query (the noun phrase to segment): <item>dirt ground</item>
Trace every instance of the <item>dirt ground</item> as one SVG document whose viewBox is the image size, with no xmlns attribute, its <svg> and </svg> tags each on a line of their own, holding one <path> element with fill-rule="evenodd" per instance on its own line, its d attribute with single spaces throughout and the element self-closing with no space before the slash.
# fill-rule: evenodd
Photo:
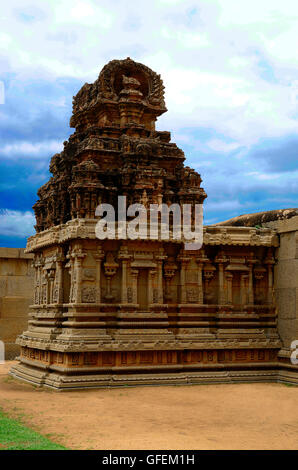
<svg viewBox="0 0 298 470">
<path fill-rule="evenodd" d="M 12 416 L 20 417 L 25 424 L 45 435 L 51 434 L 51 439 L 73 449 L 158 449 L 298 449 L 298 388 L 277 384 L 258 384 L 143 387 L 93 390 L 57 393 L 53 391 L 40 390 L 19 382 L 9 377 L 7 373 L 13 362 L 0 365 L 0 407 Z"/>
</svg>

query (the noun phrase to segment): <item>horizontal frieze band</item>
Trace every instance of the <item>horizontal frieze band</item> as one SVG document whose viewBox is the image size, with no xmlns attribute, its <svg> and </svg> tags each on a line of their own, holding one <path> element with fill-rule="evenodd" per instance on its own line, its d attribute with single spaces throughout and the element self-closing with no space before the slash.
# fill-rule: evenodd
<svg viewBox="0 0 298 470">
<path fill-rule="evenodd" d="M 183 365 L 237 363 L 272 362 L 277 361 L 278 349 L 254 349 L 188 350 L 133 351 L 110 351 L 68 352 L 46 351 L 32 348 L 22 347 L 21 350 L 20 360 L 29 360 L 32 362 L 58 366 L 64 368 L 97 367 L 117 367 L 141 366 Z"/>
</svg>

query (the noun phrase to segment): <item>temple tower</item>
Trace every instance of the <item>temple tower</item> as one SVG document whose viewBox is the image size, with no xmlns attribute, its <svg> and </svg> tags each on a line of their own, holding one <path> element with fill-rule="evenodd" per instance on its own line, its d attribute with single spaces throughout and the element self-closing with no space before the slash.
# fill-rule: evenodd
<svg viewBox="0 0 298 470">
<path fill-rule="evenodd" d="M 34 205 L 37 234 L 28 239 L 27 252 L 34 253 L 35 284 L 34 302 L 30 310 L 28 329 L 16 340 L 21 347 L 20 363 L 11 370 L 12 375 L 32 383 L 60 389 L 84 388 L 128 384 L 195 383 L 218 381 L 232 381 L 275 380 L 277 354 L 281 344 L 277 333 L 272 281 L 276 236 L 274 230 L 238 227 L 205 227 L 204 232 L 204 245 L 202 250 L 185 250 L 182 241 L 155 239 L 97 239 L 95 229 L 98 219 L 95 214 L 98 204 L 107 203 L 117 207 L 118 195 L 126 196 L 127 204 L 141 203 L 147 207 L 151 204 L 202 204 L 206 197 L 199 174 L 184 165 L 185 155 L 171 140 L 170 132 L 155 131 L 157 117 L 165 112 L 164 89 L 160 76 L 144 65 L 128 59 L 109 61 L 93 84 L 85 84 L 73 99 L 73 113 L 69 124 L 76 130 L 64 144 L 64 150 L 52 157 L 50 167 L 53 177 L 38 190 L 39 201 Z"/>
</svg>

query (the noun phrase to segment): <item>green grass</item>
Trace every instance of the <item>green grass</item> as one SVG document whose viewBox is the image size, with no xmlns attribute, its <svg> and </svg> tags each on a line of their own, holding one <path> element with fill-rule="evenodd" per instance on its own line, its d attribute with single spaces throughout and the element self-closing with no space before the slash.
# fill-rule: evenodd
<svg viewBox="0 0 298 470">
<path fill-rule="evenodd" d="M 66 450 L 66 448 L 53 442 L 45 437 L 25 426 L 16 420 L 10 418 L 0 410 L 0 450 Z"/>
</svg>

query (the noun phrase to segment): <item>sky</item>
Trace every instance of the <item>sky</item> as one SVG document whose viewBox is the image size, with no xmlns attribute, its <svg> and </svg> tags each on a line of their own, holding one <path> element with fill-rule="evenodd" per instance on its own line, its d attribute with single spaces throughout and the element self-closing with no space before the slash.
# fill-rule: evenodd
<svg viewBox="0 0 298 470">
<path fill-rule="evenodd" d="M 1 4 L 0 25 L 0 246 L 24 247 L 28 236 L 34 234 L 34 217 L 32 206 L 37 200 L 37 189 L 50 178 L 48 167 L 51 156 L 63 149 L 63 143 L 74 130 L 69 127 L 73 97 L 85 82 L 93 83 L 109 60 L 129 57 L 148 66 L 158 73 L 164 81 L 167 112 L 158 119 L 157 129 L 171 131 L 172 139 L 186 154 L 185 164 L 196 169 L 202 176 L 202 185 L 209 196 L 204 203 L 204 224 L 212 224 L 241 214 L 298 206 L 298 53 L 298 0 L 37 0 L 11 0 Z"/>
</svg>

